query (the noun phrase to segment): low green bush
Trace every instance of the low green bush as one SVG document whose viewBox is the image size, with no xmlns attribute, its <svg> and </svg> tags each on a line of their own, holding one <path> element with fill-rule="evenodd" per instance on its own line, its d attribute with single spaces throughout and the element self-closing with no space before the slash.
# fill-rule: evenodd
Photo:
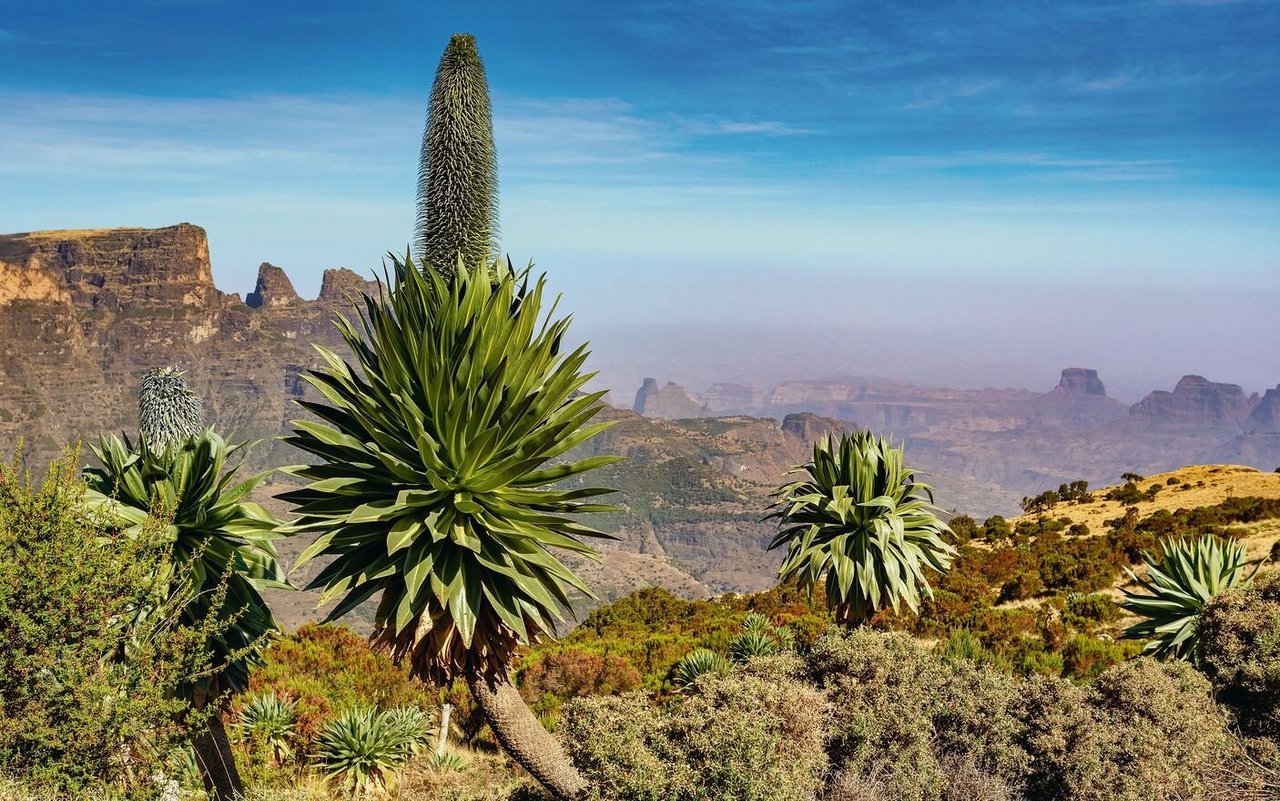
<svg viewBox="0 0 1280 801">
<path fill-rule="evenodd" d="M 186 703 L 175 697 L 174 688 L 211 668 L 204 644 L 222 623 L 213 621 L 194 629 L 177 624 L 176 601 L 168 599 L 167 551 L 160 536 L 162 521 L 137 537 L 126 536 L 83 510 L 84 486 L 78 475 L 77 455 L 70 453 L 52 466 L 42 484 L 36 485 L 16 460 L 0 466 L 0 772 L 23 776 L 32 786 L 91 795 L 112 784 L 111 793 L 150 792 L 149 776 L 161 766 L 165 754 L 185 738 Z"/>
<path fill-rule="evenodd" d="M 564 738 L 574 760 L 593 785 L 596 799 L 637 801 L 748 799 L 755 801 L 810 801 L 819 789 L 827 766 L 824 745 L 827 710 L 823 694 L 793 679 L 784 661 L 767 663 L 765 667 L 739 670 L 728 676 L 709 675 L 698 678 L 691 693 L 656 707 L 638 694 L 577 700 L 565 707 Z"/>
<path fill-rule="evenodd" d="M 1199 655 L 1201 667 L 1214 685 L 1220 701 L 1228 707 L 1243 730 L 1250 734 L 1280 740 L 1280 575 L 1268 574 L 1256 579 L 1250 587 L 1238 589 L 1217 596 L 1204 607 L 1199 626 Z"/>
</svg>

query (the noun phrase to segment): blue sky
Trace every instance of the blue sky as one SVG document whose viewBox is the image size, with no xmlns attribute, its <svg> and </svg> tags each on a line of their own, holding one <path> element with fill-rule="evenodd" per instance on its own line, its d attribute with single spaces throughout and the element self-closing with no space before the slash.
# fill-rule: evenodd
<svg viewBox="0 0 1280 801">
<path fill-rule="evenodd" d="M 503 246 L 518 262 L 532 258 L 549 271 L 587 335 L 600 342 L 620 386 L 666 367 L 678 379 L 750 377 L 752 360 L 709 344 L 682 374 L 672 354 L 638 345 L 635 332 L 654 327 L 732 344 L 735 330 L 768 330 L 799 349 L 817 333 L 828 335 L 830 357 L 776 355 L 770 378 L 804 370 L 901 372 L 955 382 L 961 372 L 992 383 L 1053 382 L 1057 358 L 1102 365 L 1138 382 L 1196 371 L 1260 387 L 1280 381 L 1275 314 L 1280 295 L 1280 9 L 1276 2 L 1060 2 L 923 4 L 910 2 L 664 3 L 245 2 L 204 0 L 105 3 L 0 1 L 0 231 L 194 222 L 209 230 L 216 279 L 225 291 L 248 292 L 261 260 L 285 266 L 304 295 L 314 293 L 326 265 L 366 270 L 408 242 L 425 99 L 441 49 L 455 30 L 476 33 L 492 85 L 502 186 Z M 927 359 L 874 358 L 906 316 Z"/>
</svg>

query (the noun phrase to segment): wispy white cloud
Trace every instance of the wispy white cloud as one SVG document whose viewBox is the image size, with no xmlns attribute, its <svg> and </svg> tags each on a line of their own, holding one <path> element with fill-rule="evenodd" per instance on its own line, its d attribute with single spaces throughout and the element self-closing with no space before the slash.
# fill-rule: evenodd
<svg viewBox="0 0 1280 801">
<path fill-rule="evenodd" d="M 681 124 L 681 128 L 688 133 L 697 136 L 746 136 L 757 135 L 771 137 L 805 135 L 813 133 L 813 129 L 790 125 L 780 121 L 759 120 L 755 121 L 723 119 L 719 120 L 692 120 Z"/>
<path fill-rule="evenodd" d="M 925 170 L 951 171 L 984 170 L 1015 171 L 1021 173 L 1051 174 L 1056 178 L 1101 181 L 1146 181 L 1175 178 L 1178 174 L 1178 164 L 1173 159 L 1131 159 L 1069 156 L 1046 153 L 1006 151 L 962 151 L 942 154 L 886 156 L 875 159 L 876 163 L 887 170 L 909 172 Z"/>
</svg>

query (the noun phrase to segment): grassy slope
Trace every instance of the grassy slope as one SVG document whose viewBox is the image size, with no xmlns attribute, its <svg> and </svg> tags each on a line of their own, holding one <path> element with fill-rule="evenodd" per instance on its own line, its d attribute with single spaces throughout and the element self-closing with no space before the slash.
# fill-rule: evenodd
<svg viewBox="0 0 1280 801">
<path fill-rule="evenodd" d="M 1192 465 L 1168 472 L 1147 476 L 1136 484 L 1143 491 L 1154 485 L 1162 487 L 1155 499 L 1134 504 L 1140 517 L 1144 518 L 1158 510 L 1193 509 L 1215 505 L 1233 497 L 1280 498 L 1280 473 L 1269 473 L 1238 465 Z M 1070 518 L 1071 522 L 1088 524 L 1092 537 L 1106 532 L 1105 521 L 1124 516 L 1126 506 L 1122 502 L 1105 500 L 1104 495 L 1116 486 L 1093 490 L 1095 501 L 1089 504 L 1058 504 L 1045 516 Z M 1251 560 L 1268 556 L 1272 545 L 1280 536 L 1280 519 L 1270 519 L 1247 525 L 1237 524 L 1231 528 L 1248 532 L 1242 539 L 1247 544 Z"/>
</svg>

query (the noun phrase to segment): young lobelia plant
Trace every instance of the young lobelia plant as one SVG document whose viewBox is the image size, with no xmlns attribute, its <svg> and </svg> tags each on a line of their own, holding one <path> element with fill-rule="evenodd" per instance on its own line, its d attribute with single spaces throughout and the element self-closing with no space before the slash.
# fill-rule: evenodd
<svg viewBox="0 0 1280 801">
<path fill-rule="evenodd" d="M 253 695 L 240 710 L 239 726 L 246 737 L 259 739 L 272 750 L 272 754 L 277 764 L 284 764 L 294 753 L 292 744 L 297 722 L 297 703 L 270 693 Z"/>
<path fill-rule="evenodd" d="M 441 687 L 463 677 L 500 742 L 518 762 L 557 796 L 573 798 L 586 786 L 555 740 L 540 725 L 509 680 L 506 668 L 516 647 L 550 634 L 569 606 L 569 591 L 591 596 L 585 584 L 554 555 L 557 550 L 592 557 L 596 554 L 582 539 L 607 536 L 573 519 L 580 513 L 612 510 L 590 500 L 612 490 L 565 486 L 565 481 L 619 459 L 606 455 L 566 462 L 562 457 L 611 425 L 589 423 L 602 408 L 602 392 L 582 393 L 587 346 L 561 352 L 569 321 L 543 314 L 544 278 L 530 283 L 528 271 L 517 273 L 481 262 L 450 280 L 405 258 L 391 258 L 390 286 L 379 298 L 365 294 L 356 324 L 341 318 L 337 324 L 354 357 L 354 365 L 319 347 L 327 366 L 306 376 L 325 402 L 300 401 L 320 422 L 298 420 L 286 441 L 320 461 L 286 469 L 309 484 L 280 496 L 296 505 L 299 516 L 291 531 L 319 535 L 298 563 L 323 555 L 333 559 L 310 583 L 328 599 L 343 596 L 328 618 L 334 619 L 378 595 L 373 643 L 409 663 L 414 674 Z"/>
<path fill-rule="evenodd" d="M 87 506 L 105 513 L 129 536 L 142 537 L 156 514 L 166 523 L 162 530 L 173 561 L 166 567 L 171 597 L 182 597 L 181 621 L 192 624 L 212 618 L 228 621 L 208 643 L 214 669 L 177 690 L 199 708 L 228 691 L 243 690 L 266 633 L 279 629 L 260 591 L 267 588 L 291 589 L 274 546 L 282 522 L 246 497 L 268 476 L 266 472 L 237 481 L 237 468 L 230 462 L 245 445 L 230 445 L 211 428 L 203 428 L 203 405 L 176 369 L 164 368 L 146 374 L 140 394 L 140 437 L 136 444 L 129 437 L 101 436 L 93 450 L 102 466 L 85 468 Z M 194 742 L 211 795 L 220 800 L 243 793 L 219 715 L 214 714 Z M 151 610 L 141 608 L 131 623 L 139 637 L 145 637 Z"/>
<path fill-rule="evenodd" d="M 384 714 L 371 709 L 356 709 L 344 713 L 324 727 L 318 737 L 314 759 L 329 780 L 338 785 L 349 794 L 358 797 L 381 793 L 388 789 L 396 771 L 404 765 L 410 754 L 404 739 L 404 733 Z"/>
<path fill-rule="evenodd" d="M 933 596 L 926 571 L 945 572 L 954 561 L 955 549 L 941 538 L 950 529 L 937 515 L 930 487 L 915 480 L 914 471 L 903 463 L 903 449 L 866 431 L 836 437 L 829 434 L 814 445 L 813 460 L 801 467 L 806 477 L 778 488 L 770 518 L 779 520 L 780 529 L 769 548 L 787 547 L 780 573 L 782 581 L 797 581 L 810 591 L 823 583 L 828 603 L 839 621 L 846 625 L 866 624 L 879 609 L 904 605 L 917 612 L 922 598 Z"/>
<path fill-rule="evenodd" d="M 1159 556 L 1143 552 L 1142 557 L 1147 567 L 1147 575 L 1140 577 L 1126 568 L 1131 579 L 1145 592 L 1141 593 L 1125 590 L 1121 608 L 1143 619 L 1124 631 L 1124 638 L 1148 640 L 1143 650 L 1158 657 L 1196 660 L 1200 619 L 1204 606 L 1214 597 L 1222 592 L 1247 585 L 1261 566 L 1259 562 L 1249 571 L 1244 544 L 1230 542 L 1211 535 L 1196 538 L 1175 538 L 1161 541 Z"/>
</svg>

